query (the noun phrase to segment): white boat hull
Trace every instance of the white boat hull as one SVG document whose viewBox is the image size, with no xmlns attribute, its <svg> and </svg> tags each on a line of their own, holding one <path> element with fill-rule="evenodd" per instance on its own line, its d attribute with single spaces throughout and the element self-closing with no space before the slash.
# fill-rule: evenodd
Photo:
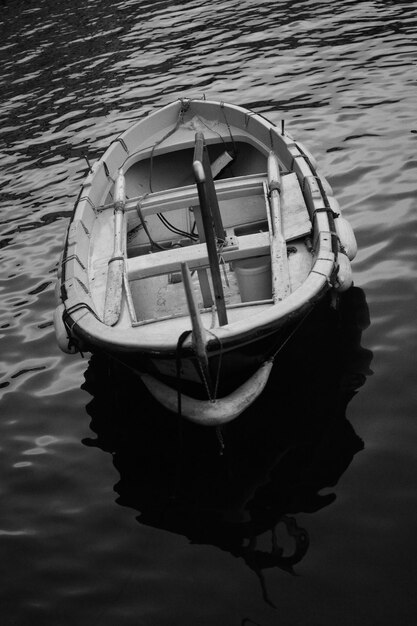
<svg viewBox="0 0 417 626">
<path fill-rule="evenodd" d="M 178 388 L 191 390 L 180 404 L 183 415 L 206 425 L 233 420 L 261 393 L 279 344 L 330 289 L 345 289 L 351 284 L 350 261 L 356 252 L 354 235 L 344 221 L 339 230 L 334 226 L 339 216 L 329 183 L 319 175 L 310 154 L 287 133 L 261 116 L 235 105 L 199 100 L 178 100 L 139 122 L 114 141 L 88 174 L 78 198 L 68 231 L 58 278 L 58 300 L 54 323 L 60 348 L 73 352 L 77 349 L 107 353 L 139 372 L 146 386 L 169 410 L 178 411 Z M 198 149 L 210 163 L 192 168 Z M 340 238 L 344 232 L 350 236 L 346 248 Z M 115 191 L 115 182 L 122 170 L 123 178 Z M 212 219 L 214 236 L 207 224 L 207 215 Z M 181 275 L 181 267 L 188 267 L 192 273 Z"/>
</svg>

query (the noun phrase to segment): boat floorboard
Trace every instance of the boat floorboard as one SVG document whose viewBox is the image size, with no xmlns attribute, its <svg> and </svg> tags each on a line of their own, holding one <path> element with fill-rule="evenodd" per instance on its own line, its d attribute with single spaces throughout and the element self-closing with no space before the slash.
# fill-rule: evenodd
<svg viewBox="0 0 417 626">
<path fill-rule="evenodd" d="M 146 320 L 156 320 L 164 317 L 173 316 L 188 315 L 188 308 L 184 288 L 179 272 L 146 278 L 129 282 L 137 319 L 140 322 Z M 241 299 L 235 272 L 231 270 L 229 264 L 224 264 L 222 271 L 222 280 L 226 305 L 241 303 Z M 199 308 L 203 309 L 203 302 L 197 272 L 193 272 L 192 279 L 194 290 Z M 226 283 L 225 273 L 227 277 Z"/>
</svg>

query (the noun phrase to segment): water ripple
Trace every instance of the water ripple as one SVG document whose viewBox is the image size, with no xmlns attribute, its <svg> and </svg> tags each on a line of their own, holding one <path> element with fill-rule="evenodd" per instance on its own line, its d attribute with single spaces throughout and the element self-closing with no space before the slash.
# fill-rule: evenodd
<svg viewBox="0 0 417 626">
<path fill-rule="evenodd" d="M 272 570 L 267 581 L 288 623 L 306 623 L 304 611 L 323 624 L 411 624 L 415 616 L 409 605 L 414 592 L 398 555 L 411 554 L 415 522 L 410 495 L 415 492 L 415 367 L 417 336 L 415 323 L 417 214 L 415 197 L 417 129 L 415 116 L 417 11 L 413 3 L 384 0 L 343 0 L 337 3 L 301 0 L 215 0 L 210 3 L 197 0 L 76 0 L 68 4 L 42 0 L 34 4 L 19 0 L 2 6 L 0 54 L 1 115 L 0 186 L 0 374 L 2 470 L 2 520 L 0 527 L 7 594 L 4 613 L 12 624 L 79 624 L 99 622 L 129 626 L 141 619 L 152 624 L 241 623 L 244 614 L 263 626 L 275 625 L 277 616 L 264 610 L 259 589 L 227 552 L 189 544 L 185 539 L 141 525 L 114 503 L 118 474 L 107 456 L 96 448 L 79 445 L 81 440 L 92 436 L 84 406 L 89 401 L 80 389 L 87 361 L 58 353 L 52 325 L 55 274 L 66 228 L 87 164 L 98 158 L 109 142 L 133 122 L 178 97 L 208 97 L 243 104 L 280 122 L 316 156 L 356 234 L 360 250 L 353 264 L 355 283 L 364 289 L 372 317 L 365 344 L 374 352 L 374 375 L 349 412 L 363 433 L 368 453 L 347 476 L 338 506 L 312 522 L 316 545 L 297 585 Z M 141 418 L 139 396 L 133 419 Z M 348 617 L 340 607 L 354 607 Z M 210 607 L 203 617 L 200 606 Z"/>
</svg>

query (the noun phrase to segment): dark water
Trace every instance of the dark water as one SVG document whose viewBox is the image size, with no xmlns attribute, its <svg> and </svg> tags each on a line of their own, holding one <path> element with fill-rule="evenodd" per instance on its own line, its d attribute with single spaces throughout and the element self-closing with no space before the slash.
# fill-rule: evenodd
<svg viewBox="0 0 417 626">
<path fill-rule="evenodd" d="M 417 6 L 415 2 L 372 1 L 235 1 L 57 0 L 8 0 L 1 5 L 0 70 L 1 141 L 0 322 L 1 337 L 0 422 L 0 623 L 9 626 L 135 625 L 281 626 L 411 626 L 416 620 L 417 432 L 416 420 L 417 150 Z M 92 163 L 112 140 L 134 120 L 178 97 L 206 95 L 250 107 L 278 123 L 284 116 L 287 129 L 310 149 L 317 158 L 358 238 L 359 252 L 353 266 L 356 288 L 345 297 L 340 317 L 312 318 L 282 353 L 265 394 L 240 423 L 225 430 L 223 457 L 214 434 L 183 425 L 157 408 L 132 378 L 102 362 L 63 355 L 56 347 L 52 325 L 54 278 L 67 222 L 86 167 L 85 153 Z M 276 526 L 277 546 L 271 537 Z"/>
</svg>

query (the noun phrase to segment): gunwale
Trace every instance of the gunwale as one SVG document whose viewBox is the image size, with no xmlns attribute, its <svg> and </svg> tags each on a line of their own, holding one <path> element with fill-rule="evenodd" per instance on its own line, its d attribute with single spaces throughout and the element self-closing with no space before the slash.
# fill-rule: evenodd
<svg viewBox="0 0 417 626">
<path fill-rule="evenodd" d="M 95 220 L 107 205 L 118 167 L 129 168 L 143 159 L 192 146 L 192 134 L 183 140 L 174 133 L 162 142 L 158 143 L 176 123 L 184 100 L 178 100 L 141 120 L 117 138 L 93 166 L 82 187 L 69 230 L 64 253 L 60 290 L 65 306 L 67 323 L 84 344 L 109 351 L 132 352 L 145 355 L 171 355 L 176 352 L 180 323 L 177 319 L 157 321 L 158 333 L 144 332 L 137 326 L 125 327 L 121 324 L 109 328 L 98 317 L 88 284 L 89 258 L 80 242 L 92 236 Z M 232 349 L 239 344 L 255 341 L 260 337 L 272 333 L 313 306 L 331 286 L 335 268 L 336 254 L 333 229 L 329 221 L 330 203 L 326 192 L 327 182 L 320 178 L 306 150 L 286 132 L 282 133 L 276 126 L 261 115 L 235 105 L 220 103 L 227 116 L 228 128 L 236 141 L 248 141 L 266 156 L 271 149 L 276 151 L 283 166 L 297 175 L 311 218 L 315 259 L 311 270 L 304 283 L 284 300 L 276 303 L 254 307 L 250 305 L 240 307 L 239 316 L 230 311 L 230 320 L 227 326 L 211 328 L 207 348 L 208 352 L 216 352 L 220 343 L 223 350 Z M 192 105 L 199 115 L 218 115 L 219 102 L 191 100 Z M 218 141 L 218 134 L 207 132 L 205 136 L 208 144 Z M 203 325 L 209 326 L 209 314 L 202 312 Z M 183 347 L 191 351 L 191 341 Z M 229 139 L 224 131 L 224 140 Z"/>
</svg>

